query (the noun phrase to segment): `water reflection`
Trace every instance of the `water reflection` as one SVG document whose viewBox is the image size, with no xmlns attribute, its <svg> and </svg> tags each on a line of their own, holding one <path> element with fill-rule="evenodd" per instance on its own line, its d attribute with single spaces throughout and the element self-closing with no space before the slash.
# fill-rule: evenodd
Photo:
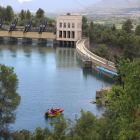
<svg viewBox="0 0 140 140">
<path fill-rule="evenodd" d="M 38 44 L 34 42 L 33 43 L 31 42 L 26 43 L 18 42 L 14 42 L 0 41 L 0 49 L 3 50 L 8 49 L 12 51 L 20 50 L 24 50 L 25 52 L 30 53 L 35 50 L 37 50 L 41 52 L 41 53 L 45 53 L 48 52 L 48 51 L 53 53 L 55 50 L 53 46 L 53 44 L 48 44 L 44 43 L 42 44 Z"/>
<path fill-rule="evenodd" d="M 83 69 L 82 72 L 83 70 L 83 74 L 85 78 L 88 78 L 88 76 L 92 76 L 98 80 L 102 82 L 106 82 L 102 85 L 105 86 L 110 86 L 110 83 L 112 86 L 113 81 L 114 80 L 110 78 L 102 74 L 103 75 L 99 75 L 97 71 L 93 70 Z"/>
<path fill-rule="evenodd" d="M 56 64 L 57 68 L 64 67 L 77 67 L 77 62 L 76 49 L 72 48 L 61 47 L 57 47 L 56 50 L 56 60 L 57 66 Z"/>
</svg>

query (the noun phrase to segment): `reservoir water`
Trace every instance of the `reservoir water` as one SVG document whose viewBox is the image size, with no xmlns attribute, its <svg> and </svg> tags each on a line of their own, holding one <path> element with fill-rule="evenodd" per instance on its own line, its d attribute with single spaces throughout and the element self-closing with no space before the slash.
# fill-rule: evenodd
<svg viewBox="0 0 140 140">
<path fill-rule="evenodd" d="M 16 111 L 16 118 L 15 124 L 12 124 L 13 130 L 19 130 L 26 129 L 32 132 L 39 126 L 43 128 L 47 127 L 50 128 L 49 122 L 53 119 L 44 117 L 44 112 L 52 107 L 55 108 L 61 108 L 65 109 L 63 113 L 64 116 L 68 116 L 70 119 L 74 121 L 76 113 L 80 117 L 80 113 L 81 109 L 89 111 L 101 118 L 103 111 L 104 113 L 105 108 L 97 105 L 89 103 L 95 99 L 95 94 L 96 90 L 100 90 L 102 86 L 110 86 L 113 84 L 113 80 L 103 75 L 99 76 L 97 71 L 92 70 L 88 70 L 82 69 L 82 63 L 76 55 L 76 50 L 72 47 L 61 46 L 52 44 L 50 39 L 47 44 L 43 44 L 39 45 L 34 41 L 33 43 L 25 43 L 19 42 L 13 43 L 9 43 L 6 41 L 0 41 L 0 63 L 10 66 L 14 67 L 14 70 L 18 77 L 19 81 L 18 92 L 21 97 L 21 101 Z"/>
</svg>

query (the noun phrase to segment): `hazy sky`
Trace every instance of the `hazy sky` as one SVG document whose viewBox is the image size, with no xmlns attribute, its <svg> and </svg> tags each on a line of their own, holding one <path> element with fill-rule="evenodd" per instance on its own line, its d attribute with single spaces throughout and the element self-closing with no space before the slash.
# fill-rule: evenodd
<svg viewBox="0 0 140 140">
<path fill-rule="evenodd" d="M 84 8 L 79 4 L 85 5 L 83 6 L 88 6 L 100 1 L 102 0 L 74 0 L 76 1 L 72 0 L 0 0 L 0 5 L 6 7 L 8 5 L 12 6 L 15 11 L 20 9 L 21 10 L 22 8 L 26 10 L 27 9 L 31 10 L 29 11 L 34 11 L 38 9 L 38 8 L 42 8 L 45 12 L 50 11 L 65 9 L 80 8 Z M 75 1 L 79 2 L 81 4 L 76 3 Z"/>
</svg>

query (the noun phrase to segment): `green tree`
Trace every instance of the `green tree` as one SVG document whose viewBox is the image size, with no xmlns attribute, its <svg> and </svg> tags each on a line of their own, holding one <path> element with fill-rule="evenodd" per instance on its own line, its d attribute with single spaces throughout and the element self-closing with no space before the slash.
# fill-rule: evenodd
<svg viewBox="0 0 140 140">
<path fill-rule="evenodd" d="M 37 22 L 35 21 L 32 22 L 32 27 L 37 27 Z"/>
<path fill-rule="evenodd" d="M 6 8 L 0 6 L 0 17 L 5 20 L 6 20 Z"/>
<path fill-rule="evenodd" d="M 21 20 L 24 20 L 26 17 L 25 11 L 22 9 L 20 13 L 20 16 Z"/>
<path fill-rule="evenodd" d="M 8 126 L 10 123 L 14 123 L 15 119 L 16 119 L 15 112 L 14 112 L 18 105 L 19 105 L 20 101 L 20 97 L 16 91 L 18 86 L 18 81 L 17 76 L 14 72 L 14 68 L 12 67 L 8 67 L 3 64 L 0 64 L 0 87 L 1 85 L 0 90 L 0 139 L 3 138 L 6 140 L 8 139 Z"/>
<path fill-rule="evenodd" d="M 75 123 L 73 131 L 72 130 L 69 136 L 70 138 L 68 139 L 73 140 L 97 140 L 99 139 L 99 135 L 96 131 L 96 125 L 97 119 L 91 112 L 87 111 L 85 111 L 81 110 L 81 116 L 78 120 L 77 117 L 77 115 L 75 121 L 77 122 Z"/>
<path fill-rule="evenodd" d="M 48 23 L 50 23 L 51 26 L 53 22 L 53 19 L 49 18 Z"/>
<path fill-rule="evenodd" d="M 133 60 L 137 55 L 137 51 L 136 46 L 135 46 L 132 44 L 126 44 L 124 49 L 123 52 L 124 59 L 125 59 L 129 58 L 132 62 Z"/>
<path fill-rule="evenodd" d="M 112 32 L 113 31 L 116 31 L 116 27 L 114 23 L 111 27 Z"/>
<path fill-rule="evenodd" d="M 87 24 L 87 18 L 84 16 L 82 16 L 82 23 L 83 25 Z"/>
<path fill-rule="evenodd" d="M 135 29 L 135 35 L 139 35 L 140 37 L 140 25 L 137 25 Z"/>
<path fill-rule="evenodd" d="M 84 30 L 88 29 L 87 19 L 84 15 L 82 18 L 82 30 Z"/>
<path fill-rule="evenodd" d="M 104 30 L 104 29 L 99 23 L 98 26 L 94 27 L 94 32 L 97 38 L 101 38 L 101 35 Z"/>
<path fill-rule="evenodd" d="M 122 26 L 122 30 L 125 30 L 127 33 L 131 33 L 133 31 L 131 30 L 133 27 L 132 22 L 129 18 L 128 20 L 126 20 L 124 24 Z"/>
<path fill-rule="evenodd" d="M 106 42 L 110 41 L 111 37 L 110 34 L 103 31 L 101 34 L 101 38 L 102 42 Z"/>
<path fill-rule="evenodd" d="M 122 36 L 121 35 L 118 39 L 117 43 L 120 47 L 121 45 L 122 50 L 124 48 L 125 42 L 125 38 Z"/>
<path fill-rule="evenodd" d="M 67 13 L 67 15 L 71 15 L 71 13 Z"/>
<path fill-rule="evenodd" d="M 14 19 L 14 12 L 11 6 L 7 6 L 6 9 L 6 20 L 10 22 Z"/>
<path fill-rule="evenodd" d="M 42 127 L 37 127 L 35 131 L 36 132 L 32 132 L 34 133 L 30 135 L 30 140 L 45 140 L 45 136 L 42 129 L 40 128 Z"/>
<path fill-rule="evenodd" d="M 53 131 L 51 131 L 46 127 L 43 131 L 40 127 L 36 128 L 35 132 L 31 133 L 30 138 L 32 140 L 66 140 L 67 135 L 66 134 L 70 129 L 71 120 L 70 119 L 66 119 L 61 115 L 57 116 L 55 119 L 54 117 L 52 122 L 50 122 L 50 124 L 53 128 Z"/>
<path fill-rule="evenodd" d="M 10 134 L 10 138 L 14 140 L 29 140 L 29 137 L 31 132 L 27 130 L 24 130 L 24 129 L 20 131 L 11 132 Z"/>
<path fill-rule="evenodd" d="M 103 32 L 104 29 L 99 23 L 96 28 L 97 29 L 101 29 Z"/>
<path fill-rule="evenodd" d="M 90 29 L 94 30 L 92 29 L 94 29 L 94 24 L 92 20 L 90 23 Z"/>
<path fill-rule="evenodd" d="M 99 46 L 98 44 L 99 51 L 102 53 L 107 53 L 108 48 L 107 48 L 105 44 L 100 44 Z"/>
<path fill-rule="evenodd" d="M 28 8 L 26 15 L 26 19 L 29 19 L 27 20 L 31 19 L 31 13 Z"/>
<path fill-rule="evenodd" d="M 24 140 L 28 140 L 30 133 L 30 131 L 24 129 L 19 132 L 19 133 L 23 135 L 24 135 Z"/>
<path fill-rule="evenodd" d="M 65 140 L 66 138 L 66 134 L 69 130 L 70 125 L 71 123 L 70 119 L 66 119 L 61 115 L 56 118 L 52 120 L 54 121 L 49 123 L 51 124 L 50 125 L 54 128 L 53 131 L 52 138 L 55 139 Z"/>
<path fill-rule="evenodd" d="M 115 35 L 111 35 L 111 42 L 110 43 L 115 46 L 116 44 L 117 46 L 117 37 Z"/>
<path fill-rule="evenodd" d="M 44 16 L 44 10 L 40 8 L 39 8 L 37 12 L 36 13 L 36 18 L 43 18 Z"/>
<path fill-rule="evenodd" d="M 17 140 L 27 140 L 29 139 L 25 139 L 25 135 L 20 133 L 21 132 L 16 131 L 15 132 L 11 132 L 10 135 L 10 139 Z"/>
<path fill-rule="evenodd" d="M 133 43 L 137 48 L 138 50 L 140 46 L 140 41 L 139 37 L 135 36 L 133 36 Z"/>
<path fill-rule="evenodd" d="M 139 70 L 140 62 L 140 61 L 133 60 L 131 63 L 131 61 L 127 59 L 128 60 L 121 60 L 120 63 L 119 72 L 121 76 L 121 78 L 124 84 L 122 85 L 113 85 L 113 86 L 110 92 L 106 94 L 106 96 L 108 100 L 111 104 L 111 106 L 115 108 L 114 113 L 117 112 L 118 112 L 119 116 L 112 122 L 113 126 L 108 132 L 108 136 L 111 135 L 113 135 L 113 139 L 123 139 L 130 140 L 135 139 L 140 139 L 140 97 L 139 93 L 140 89 L 140 78 L 138 78 L 140 74 L 140 68 Z"/>
<path fill-rule="evenodd" d="M 90 22 L 89 31 L 89 36 L 90 40 L 93 40 L 94 38 L 94 26 L 93 21 Z"/>
<path fill-rule="evenodd" d="M 126 38 L 128 34 L 127 33 L 125 30 L 121 30 L 120 32 L 120 36 L 124 36 L 122 37 Z"/>
</svg>

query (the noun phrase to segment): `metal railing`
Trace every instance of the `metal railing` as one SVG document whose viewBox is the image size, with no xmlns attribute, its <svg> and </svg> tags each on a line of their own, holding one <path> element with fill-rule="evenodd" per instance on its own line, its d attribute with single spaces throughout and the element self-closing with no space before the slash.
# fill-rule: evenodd
<svg viewBox="0 0 140 140">
<path fill-rule="evenodd" d="M 45 28 L 44 32 L 51 31 L 55 31 L 56 29 L 56 27 L 47 27 L 49 28 Z M 38 32 L 39 31 L 39 27 L 31 27 L 29 31 L 30 32 L 34 31 Z M 24 30 L 24 27 L 16 27 L 14 31 L 23 30 Z M 9 30 L 11 28 L 8 26 L 9 27 L 5 26 L 7 27 L 2 27 L 1 30 Z"/>
</svg>

